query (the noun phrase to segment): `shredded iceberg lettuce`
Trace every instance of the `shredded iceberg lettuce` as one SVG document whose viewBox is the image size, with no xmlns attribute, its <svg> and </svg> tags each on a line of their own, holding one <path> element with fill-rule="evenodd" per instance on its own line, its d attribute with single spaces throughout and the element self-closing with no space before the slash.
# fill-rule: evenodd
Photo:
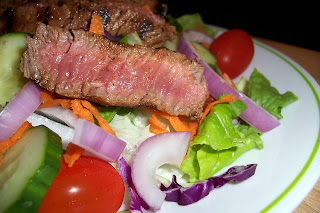
<svg viewBox="0 0 320 213">
<path fill-rule="evenodd" d="M 112 121 L 109 124 L 119 138 L 126 142 L 127 144 L 122 154 L 123 157 L 130 163 L 131 163 L 134 154 L 139 145 L 146 139 L 154 135 L 154 134 L 149 131 L 148 119 L 150 115 L 147 110 L 137 109 L 133 109 L 132 113 L 128 113 L 125 115 L 114 114 Z"/>
</svg>

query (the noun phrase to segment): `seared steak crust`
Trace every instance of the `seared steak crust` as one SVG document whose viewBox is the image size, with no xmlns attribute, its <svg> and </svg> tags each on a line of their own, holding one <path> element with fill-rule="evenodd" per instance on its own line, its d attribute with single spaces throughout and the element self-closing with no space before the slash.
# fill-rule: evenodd
<svg viewBox="0 0 320 213">
<path fill-rule="evenodd" d="M 98 8 L 105 8 L 99 10 L 100 14 L 104 17 L 105 24 L 104 26 L 106 31 L 112 35 L 125 35 L 129 33 L 137 32 L 145 45 L 150 46 L 157 47 L 161 47 L 166 40 L 173 40 L 176 34 L 176 30 L 174 26 L 172 26 L 163 18 L 161 18 L 150 10 L 145 8 L 138 5 L 125 3 L 121 2 L 111 2 L 107 2 L 99 4 Z"/>
<path fill-rule="evenodd" d="M 197 61 L 191 61 L 183 54 L 163 48 L 153 48 L 139 45 L 131 46 L 110 41 L 103 36 L 79 30 L 69 31 L 65 29 L 39 24 L 35 35 L 27 39 L 28 47 L 23 56 L 21 63 L 21 69 L 26 77 L 36 81 L 39 85 L 48 90 L 70 98 L 86 99 L 100 104 L 107 105 L 127 106 L 131 107 L 138 106 L 146 106 L 175 115 L 193 116 L 199 119 L 202 114 L 203 105 L 209 95 L 206 79 L 202 77 L 203 67 Z"/>
<path fill-rule="evenodd" d="M 140 36 L 144 45 L 156 47 L 162 46 L 165 41 L 174 39 L 176 32 L 175 28 L 168 23 L 163 15 L 166 7 L 156 0 L 55 0 L 51 1 L 37 0 L 2 0 L 0 3 L 0 34 L 8 32 L 25 32 L 34 34 L 38 22 L 44 23 L 53 26 L 70 29 L 79 29 L 88 30 L 90 25 L 91 17 L 94 12 L 104 16 L 104 25 L 106 32 L 112 35 L 122 36 L 136 31 Z M 150 10 L 142 7 L 147 4 Z"/>
</svg>

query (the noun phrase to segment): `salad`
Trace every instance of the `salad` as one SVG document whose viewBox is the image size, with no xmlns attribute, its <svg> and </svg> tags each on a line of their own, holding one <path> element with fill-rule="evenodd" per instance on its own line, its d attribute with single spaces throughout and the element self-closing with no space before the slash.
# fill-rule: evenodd
<svg viewBox="0 0 320 213">
<path fill-rule="evenodd" d="M 80 208 L 82 202 L 88 204 L 90 211 L 97 212 L 102 209 L 112 212 L 129 210 L 135 212 L 151 212 L 160 210 L 164 200 L 184 205 L 190 205 L 204 198 L 213 190 L 230 182 L 241 182 L 253 176 L 258 164 L 243 165 L 227 168 L 250 149 L 263 149 L 263 142 L 260 136 L 277 127 L 282 116 L 281 109 L 298 99 L 292 92 L 280 94 L 270 81 L 255 68 L 249 79 L 242 78 L 236 83 L 232 79 L 241 75 L 252 59 L 254 51 L 251 37 L 241 30 L 231 30 L 227 31 L 204 24 L 199 13 L 175 18 L 170 17 L 170 21 L 180 33 L 174 41 L 164 43 L 166 48 L 186 54 L 191 60 L 195 58 L 204 66 L 204 75 L 208 81 L 211 98 L 204 108 L 204 115 L 200 121 L 189 118 L 180 118 L 150 109 L 142 108 L 105 107 L 85 101 L 73 101 L 74 107 L 65 107 L 72 102 L 60 97 L 55 97 L 39 88 L 36 84 L 21 77 L 15 79 L 14 88 L 22 88 L 18 94 L 1 95 L 0 129 L 2 158 L 0 178 L 0 196 L 10 194 L 0 202 L 0 212 L 9 212 L 24 207 L 30 212 L 44 212 L 57 211 L 71 204 L 71 209 Z M 14 69 L 8 69 L 8 77 L 17 78 L 16 72 L 19 68 L 19 60 L 26 47 L 25 34 L 4 35 L 0 38 L 9 41 L 6 48 L 15 53 L 16 61 L 10 62 Z M 140 43 L 139 38 L 133 33 L 124 37 L 119 41 L 131 45 Z M 236 47 L 242 54 L 235 54 L 232 63 L 223 59 L 231 54 L 227 49 Z M 41 182 L 42 188 L 32 192 L 38 186 L 27 182 L 26 177 L 32 177 L 33 182 Z M 20 111 L 24 114 L 10 123 L 8 116 L 12 116 Z M 31 194 L 34 203 L 26 207 L 26 200 Z M 78 193 L 79 197 L 71 197 L 84 189 L 84 194 Z M 89 114 L 93 122 L 89 122 L 85 114 Z M 15 129 L 9 136 L 5 136 L 10 129 Z M 21 103 L 33 103 L 23 108 Z M 98 203 L 94 201 L 96 197 L 102 200 Z M 21 168 L 33 166 L 26 171 Z M 2 51 L 9 51 L 2 47 Z M 29 158 L 30 153 L 35 156 Z M 229 47 L 223 45 L 230 43 Z"/>
</svg>

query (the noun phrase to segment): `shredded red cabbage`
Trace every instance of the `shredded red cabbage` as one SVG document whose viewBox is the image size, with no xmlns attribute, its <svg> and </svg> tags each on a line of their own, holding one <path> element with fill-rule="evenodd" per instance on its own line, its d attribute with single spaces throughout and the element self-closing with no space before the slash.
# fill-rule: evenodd
<svg viewBox="0 0 320 213">
<path fill-rule="evenodd" d="M 140 211 L 147 210 L 150 208 L 146 203 L 138 194 L 132 181 L 131 174 L 131 167 L 123 157 L 121 157 L 118 161 L 118 171 L 124 181 L 127 185 L 128 187 L 131 200 L 130 206 L 130 210 L 133 211 Z"/>
<path fill-rule="evenodd" d="M 249 178 L 254 175 L 256 170 L 257 164 L 251 164 L 244 166 L 236 166 L 231 168 L 225 173 L 219 176 L 209 178 L 206 180 L 196 183 L 190 187 L 183 188 L 176 180 L 176 176 L 173 176 L 171 185 L 167 187 L 161 184 L 160 189 L 166 193 L 166 201 L 176 202 L 180 205 L 189 205 L 194 203 L 205 197 L 214 189 L 222 186 L 231 181 L 237 182 L 241 182 Z M 131 211 L 148 212 L 149 207 L 146 203 L 138 194 L 132 181 L 131 176 L 131 168 L 124 158 L 122 156 L 118 161 L 118 170 L 123 179 L 127 184 L 129 189 L 131 200 L 130 209 Z"/>
<path fill-rule="evenodd" d="M 166 196 L 165 200 L 167 201 L 176 202 L 180 205 L 187 205 L 192 204 L 207 196 L 211 191 L 222 186 L 231 181 L 238 182 L 244 181 L 254 175 L 257 165 L 258 164 L 251 164 L 244 166 L 236 166 L 231 168 L 225 173 L 219 176 L 212 177 L 200 182 L 196 183 L 190 187 L 184 187 L 177 183 L 175 175 L 173 176 L 171 186 L 166 187 L 161 183 L 160 189 L 166 192 Z"/>
</svg>

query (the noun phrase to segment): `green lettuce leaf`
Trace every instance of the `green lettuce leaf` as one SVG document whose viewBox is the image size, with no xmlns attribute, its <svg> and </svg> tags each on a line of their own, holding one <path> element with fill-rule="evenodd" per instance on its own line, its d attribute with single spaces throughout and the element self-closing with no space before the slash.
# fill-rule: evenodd
<svg viewBox="0 0 320 213">
<path fill-rule="evenodd" d="M 184 161 L 181 166 L 182 170 L 189 175 L 189 182 L 196 182 L 207 179 L 226 166 L 230 165 L 232 163 L 240 156 L 247 151 L 254 148 L 263 148 L 263 143 L 260 137 L 261 133 L 251 126 L 245 125 L 232 125 L 232 109 L 229 104 L 218 104 L 213 107 L 210 113 L 203 121 L 199 128 L 198 134 L 190 144 L 186 159 Z"/>
<path fill-rule="evenodd" d="M 189 14 L 181 16 L 175 19 L 174 21 L 172 17 L 171 18 L 171 23 L 176 26 L 179 26 L 179 32 L 183 32 L 183 31 L 196 29 L 200 27 L 200 30 L 207 33 L 210 36 L 215 36 L 218 32 L 219 30 L 215 28 L 204 23 L 200 14 L 198 13 L 194 13 L 196 14 Z"/>
<path fill-rule="evenodd" d="M 177 20 L 178 19 L 176 19 L 170 15 L 167 16 L 169 21 L 171 25 L 175 26 L 176 30 L 181 33 L 183 31 L 183 27 L 181 25 Z"/>
<path fill-rule="evenodd" d="M 278 90 L 274 87 L 272 87 L 270 81 L 262 74 L 255 68 L 249 79 L 249 82 L 247 86 L 247 92 L 249 97 L 259 105 L 265 109 L 270 113 L 279 119 L 283 118 L 281 112 L 282 108 L 295 101 L 298 100 L 296 95 L 289 91 L 281 95 Z"/>
<path fill-rule="evenodd" d="M 109 106 L 107 107 L 98 107 L 98 110 L 99 112 L 108 123 L 110 123 L 113 119 L 116 114 L 120 116 L 124 116 L 132 112 L 133 109 L 132 108 L 122 107 L 113 106 Z"/>
<path fill-rule="evenodd" d="M 232 118 L 235 118 L 239 116 L 242 112 L 244 110 L 247 108 L 246 104 L 242 101 L 238 99 L 234 102 L 230 102 L 229 104 L 231 108 L 231 112 Z M 222 97 L 224 97 L 228 95 L 229 94 L 222 94 L 217 98 L 220 99 Z"/>
<path fill-rule="evenodd" d="M 232 122 L 232 115 L 231 110 L 229 104 L 219 104 L 214 106 L 210 113 L 203 121 L 199 128 L 198 134 L 191 143 L 190 145 L 201 144 L 209 145 L 213 150 L 222 150 L 231 148 L 237 146 L 242 146 L 244 142 L 238 133 L 235 129 Z"/>
<path fill-rule="evenodd" d="M 119 41 L 119 43 L 124 43 L 130 45 L 136 45 L 134 44 L 142 45 L 142 42 L 137 32 L 132 32 L 134 33 L 130 33 L 122 37 Z"/>
</svg>

